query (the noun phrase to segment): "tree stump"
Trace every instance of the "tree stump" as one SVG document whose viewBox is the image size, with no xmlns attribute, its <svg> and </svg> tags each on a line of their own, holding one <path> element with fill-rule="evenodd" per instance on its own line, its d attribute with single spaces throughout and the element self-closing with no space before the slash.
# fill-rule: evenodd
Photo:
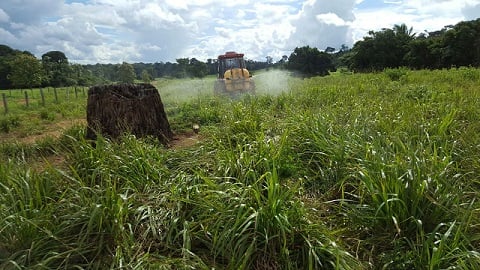
<svg viewBox="0 0 480 270">
<path fill-rule="evenodd" d="M 152 136 L 158 138 L 161 143 L 166 144 L 174 137 L 168 121 L 161 98 L 156 88 L 150 84 L 113 84 L 90 87 L 88 91 L 87 114 L 87 139 L 95 140 L 99 133 L 108 138 L 115 139 L 126 133 L 141 137 Z"/>
</svg>

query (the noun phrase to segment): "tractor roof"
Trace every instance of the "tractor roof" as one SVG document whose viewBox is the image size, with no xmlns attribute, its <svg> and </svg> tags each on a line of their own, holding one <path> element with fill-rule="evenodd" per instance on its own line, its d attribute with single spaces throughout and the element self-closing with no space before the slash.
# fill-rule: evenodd
<svg viewBox="0 0 480 270">
<path fill-rule="evenodd" d="M 235 58 L 239 58 L 239 57 L 243 58 L 244 54 L 240 53 L 237 53 L 233 51 L 228 51 L 230 52 L 226 52 L 224 55 L 220 55 L 219 54 L 218 59 L 224 59 Z"/>
</svg>

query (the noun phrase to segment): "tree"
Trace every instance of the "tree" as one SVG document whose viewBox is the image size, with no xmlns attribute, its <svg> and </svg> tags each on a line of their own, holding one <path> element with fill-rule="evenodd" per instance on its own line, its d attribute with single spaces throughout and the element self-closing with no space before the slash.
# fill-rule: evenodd
<svg viewBox="0 0 480 270">
<path fill-rule="evenodd" d="M 150 83 L 151 81 L 151 76 L 147 70 L 145 69 L 144 69 L 141 74 L 142 80 L 145 83 Z"/>
<path fill-rule="evenodd" d="M 187 70 L 190 62 L 189 58 L 178 58 L 180 59 L 176 59 L 178 65 L 176 66 L 175 77 L 180 78 L 188 77 L 187 76 Z"/>
<path fill-rule="evenodd" d="M 291 70 L 296 71 L 306 76 L 313 76 L 317 75 L 324 76 L 329 74 L 329 71 L 335 71 L 335 68 L 333 64 L 331 55 L 324 52 L 320 52 L 317 48 L 312 48 L 308 46 L 299 48 L 297 47 L 288 59 L 287 69 Z"/>
<path fill-rule="evenodd" d="M 217 60 L 215 59 L 213 59 L 209 58 L 208 60 L 207 58 L 207 62 L 206 65 L 207 63 L 208 74 L 216 74 L 217 72 L 216 65 Z"/>
<path fill-rule="evenodd" d="M 23 88 L 27 88 L 35 87 L 41 85 L 42 79 L 42 75 L 43 71 L 40 62 L 33 55 L 23 53 L 18 55 L 10 62 L 11 66 L 11 72 L 8 77 L 11 81 L 14 87 Z"/>
<path fill-rule="evenodd" d="M 13 57 L 20 52 L 13 49 L 6 45 L 1 45 L 0 43 L 0 89 L 7 89 L 12 87 L 12 82 L 7 78 L 11 71 L 11 67 L 10 63 L 13 59 Z"/>
<path fill-rule="evenodd" d="M 192 58 L 190 61 L 188 68 L 188 74 L 194 77 L 198 78 L 202 78 L 206 76 L 208 72 L 208 68 L 206 64 L 200 61 L 195 58 Z"/>
<path fill-rule="evenodd" d="M 391 29 L 383 29 L 377 32 L 374 31 L 370 31 L 368 36 L 362 40 L 357 42 L 352 49 L 353 53 L 351 56 L 351 64 L 350 68 L 356 70 L 382 70 L 386 68 L 394 68 L 406 65 L 405 56 L 410 49 L 409 44 L 414 38 L 415 34 L 412 34 L 412 28 L 409 29 L 405 24 L 400 25 L 396 25 Z"/>
<path fill-rule="evenodd" d="M 420 36 L 414 40 L 409 43 L 409 50 L 404 58 L 408 66 L 414 69 L 437 68 L 441 67 L 441 60 L 442 58 L 440 53 L 441 47 L 440 43 L 436 42 L 434 38 L 427 38 L 424 36 Z"/>
<path fill-rule="evenodd" d="M 43 68 L 45 72 L 46 78 L 46 83 L 50 85 L 55 87 L 72 85 L 76 83 L 72 78 L 72 70 L 69 65 L 68 60 L 64 53 L 60 51 L 50 51 L 42 55 L 42 62 Z"/>
<path fill-rule="evenodd" d="M 270 56 L 266 56 L 266 61 L 267 65 L 271 65 L 273 62 L 273 58 Z"/>
<path fill-rule="evenodd" d="M 334 53 L 336 49 L 332 47 L 328 46 L 327 47 L 325 50 L 326 53 Z"/>
<path fill-rule="evenodd" d="M 123 62 L 120 66 L 118 72 L 118 78 L 120 82 L 125 83 L 134 83 L 135 77 L 135 73 L 134 69 L 132 65 L 126 62 Z"/>
<path fill-rule="evenodd" d="M 342 44 L 340 50 L 338 51 L 343 52 L 345 52 L 350 50 L 350 49 L 346 44 Z"/>
<path fill-rule="evenodd" d="M 444 52 L 443 56 L 446 67 L 452 66 L 467 66 L 471 65 L 478 66 L 480 65 L 480 17 L 478 20 L 461 22 L 454 26 L 444 34 Z"/>
<path fill-rule="evenodd" d="M 72 71 L 72 75 L 71 79 L 74 81 L 76 85 L 85 86 L 89 86 L 95 83 L 95 79 L 91 71 L 86 69 L 86 67 L 82 65 L 78 64 L 72 64 L 74 65 L 70 65 L 70 67 Z"/>
</svg>

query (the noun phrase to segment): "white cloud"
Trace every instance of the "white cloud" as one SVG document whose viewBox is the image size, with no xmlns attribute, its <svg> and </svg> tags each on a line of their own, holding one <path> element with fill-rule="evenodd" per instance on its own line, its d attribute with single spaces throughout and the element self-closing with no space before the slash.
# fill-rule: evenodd
<svg viewBox="0 0 480 270">
<path fill-rule="evenodd" d="M 336 26 L 345 26 L 350 24 L 352 23 L 347 22 L 341 18 L 337 15 L 333 13 L 329 12 L 329 13 L 320 14 L 316 15 L 316 19 L 321 23 L 330 24 Z"/>
<path fill-rule="evenodd" d="M 2 40 L 2 43 L 10 44 L 14 44 L 17 43 L 17 37 L 7 30 L 2 28 L 0 28 L 0 40 Z M 13 48 L 16 49 L 20 49 L 18 48 Z"/>
<path fill-rule="evenodd" d="M 188 1 L 170 0 L 165 0 L 166 5 L 173 9 L 182 10 L 188 10 Z"/>
<path fill-rule="evenodd" d="M 469 2 L 464 8 L 463 6 L 462 12 L 467 20 L 473 20 L 479 18 L 480 18 L 480 1 L 472 1 L 474 2 Z"/>
<path fill-rule="evenodd" d="M 341 0 L 337 1 L 321 0 L 315 1 L 308 1 L 303 5 L 302 9 L 293 21 L 295 28 L 294 32 L 290 38 L 289 43 L 291 50 L 295 47 L 307 45 L 318 48 L 322 50 L 329 46 L 338 48 L 343 44 L 348 44 L 352 43 L 349 26 L 354 22 L 355 18 L 353 11 L 355 4 L 355 0 Z"/>
<path fill-rule="evenodd" d="M 149 24 L 147 25 L 153 28 L 168 28 L 174 25 L 180 24 L 184 24 L 184 20 L 180 15 L 173 12 L 167 9 L 162 8 L 162 7 L 155 3 L 149 3 L 144 6 L 139 10 L 134 12 L 134 21 L 139 25 Z"/>
<path fill-rule="evenodd" d="M 9 21 L 9 17 L 8 15 L 4 10 L 0 8 L 0 23 L 8 22 Z"/>
<path fill-rule="evenodd" d="M 238 1 L 204 0 L 188 1 L 170 0 L 84 0 L 74 3 L 67 3 L 62 0 L 0 0 L 0 42 L 19 50 L 28 50 L 39 56 L 51 50 L 63 50 L 70 61 L 82 63 L 100 63 L 173 61 L 182 57 L 194 57 L 203 61 L 230 50 L 243 51 L 248 59 L 263 60 L 268 55 L 277 60 L 283 55 L 289 55 L 295 47 L 308 45 L 323 49 L 328 46 L 337 48 L 342 44 L 350 45 L 367 35 L 368 31 L 391 27 L 395 24 L 405 23 L 417 32 L 439 30 L 445 25 L 454 24 L 466 19 L 473 19 L 480 14 L 480 0 L 389 0 L 385 1 L 369 0 L 276 0 L 256 1 L 252 0 Z"/>
<path fill-rule="evenodd" d="M 391 28 L 396 24 L 405 24 L 409 27 L 413 27 L 414 33 L 420 33 L 426 31 L 433 31 L 440 30 L 445 26 L 450 25 L 454 25 L 463 20 L 475 19 L 471 16 L 467 16 L 468 11 L 466 9 L 467 6 L 473 6 L 475 3 L 480 4 L 480 0 L 402 0 L 401 3 L 394 6 L 390 5 L 375 9 L 355 9 L 355 15 L 357 19 L 355 20 L 352 34 L 355 41 L 359 40 L 366 36 L 368 31 L 372 30 L 377 31 L 383 28 Z M 480 7 L 477 7 L 476 17 L 480 15 Z"/>
<path fill-rule="evenodd" d="M 400 4 L 403 2 L 400 0 L 385 0 L 384 3 L 387 4 Z"/>
</svg>

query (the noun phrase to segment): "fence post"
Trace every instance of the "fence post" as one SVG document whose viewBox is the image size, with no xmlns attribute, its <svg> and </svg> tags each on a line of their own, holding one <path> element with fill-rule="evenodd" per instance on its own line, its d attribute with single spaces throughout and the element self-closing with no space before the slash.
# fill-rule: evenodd
<svg viewBox="0 0 480 270">
<path fill-rule="evenodd" d="M 9 113 L 8 112 L 8 109 L 7 98 L 5 93 L 2 93 L 3 102 L 5 114 Z"/>
<path fill-rule="evenodd" d="M 69 93 L 70 95 L 69 87 L 67 87 L 66 90 L 66 100 L 69 101 Z"/>
<path fill-rule="evenodd" d="M 57 89 L 55 86 L 54 89 L 55 102 L 58 103 L 58 98 Z"/>
<path fill-rule="evenodd" d="M 41 102 L 42 106 L 45 106 L 45 100 L 44 93 L 42 88 L 40 88 Z"/>
<path fill-rule="evenodd" d="M 77 87 L 76 85 L 74 89 L 75 93 L 75 99 L 79 98 L 78 97 L 78 94 Z"/>
<path fill-rule="evenodd" d="M 24 93 L 25 97 L 25 101 L 26 107 L 29 107 L 29 101 L 28 94 L 28 90 L 25 90 Z"/>
</svg>

